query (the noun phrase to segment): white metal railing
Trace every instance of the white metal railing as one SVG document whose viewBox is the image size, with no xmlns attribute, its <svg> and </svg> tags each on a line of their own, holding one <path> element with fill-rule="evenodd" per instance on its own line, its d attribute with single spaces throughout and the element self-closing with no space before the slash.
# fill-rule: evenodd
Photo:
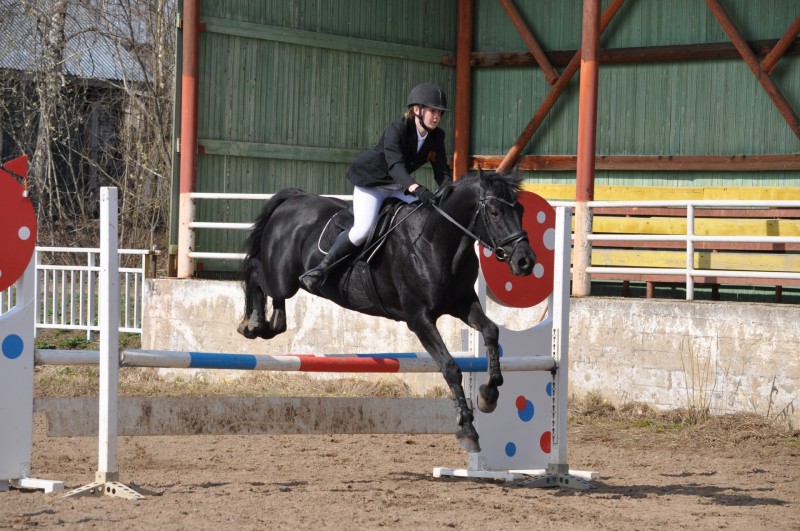
<svg viewBox="0 0 800 531">
<path fill-rule="evenodd" d="M 99 252 L 98 248 L 36 247 L 35 253 L 36 275 L 36 329 L 52 329 L 85 330 L 87 339 L 91 340 L 93 332 L 99 332 L 98 303 Z M 119 268 L 121 293 L 120 316 L 120 332 L 142 333 L 142 292 L 145 278 L 150 274 L 152 257 L 157 253 L 148 250 L 120 249 L 120 263 L 124 264 L 126 256 L 137 265 Z M 16 304 L 16 289 L 12 286 L 4 291 L 0 291 L 0 314 L 7 312 Z"/>
<path fill-rule="evenodd" d="M 686 208 L 687 234 L 664 235 L 644 234 L 590 234 L 588 240 L 625 241 L 633 243 L 643 241 L 684 242 L 686 251 L 686 267 L 680 268 L 589 266 L 586 273 L 607 274 L 679 275 L 686 277 L 686 300 L 694 300 L 694 278 L 702 276 L 743 279 L 800 279 L 800 272 L 694 269 L 694 242 L 747 243 L 785 243 L 800 244 L 800 237 L 707 235 L 694 235 L 696 209 L 719 209 L 723 208 L 740 209 L 765 208 L 800 208 L 800 201 L 758 200 L 751 201 L 739 200 L 665 200 L 661 201 L 590 201 L 587 205 L 590 209 L 623 207 L 654 208 L 663 207 Z M 206 200 L 268 200 L 274 194 L 242 194 L 192 193 L 190 198 Z M 202 222 L 194 221 L 189 224 L 191 229 L 222 229 L 249 230 L 253 223 Z M 245 255 L 238 253 L 190 252 L 189 258 L 224 259 L 243 259 Z M 571 201 L 551 201 L 552 206 L 574 207 L 575 203 Z M 350 200 L 353 196 L 330 196 Z"/>
<path fill-rule="evenodd" d="M 194 192 L 190 194 L 191 199 L 216 200 L 251 200 L 266 201 L 273 197 L 274 194 L 240 193 L 212 193 Z M 243 223 L 229 222 L 211 222 L 193 221 L 189 223 L 190 230 L 203 229 L 217 229 L 250 230 L 253 226 L 252 222 Z M 242 260 L 246 257 L 244 253 L 227 253 L 211 252 L 193 251 L 188 253 L 189 258 L 194 259 L 227 259 Z M 326 197 L 331 197 L 346 200 L 352 200 L 352 195 L 323 195 Z"/>
</svg>

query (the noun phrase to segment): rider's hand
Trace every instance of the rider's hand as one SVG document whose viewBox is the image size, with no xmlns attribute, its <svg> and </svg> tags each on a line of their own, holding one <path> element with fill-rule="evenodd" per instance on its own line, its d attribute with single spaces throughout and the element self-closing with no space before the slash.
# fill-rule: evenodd
<svg viewBox="0 0 800 531">
<path fill-rule="evenodd" d="M 414 189 L 412 193 L 417 199 L 426 204 L 436 204 L 436 198 L 434 194 L 424 186 L 420 185 Z"/>
</svg>

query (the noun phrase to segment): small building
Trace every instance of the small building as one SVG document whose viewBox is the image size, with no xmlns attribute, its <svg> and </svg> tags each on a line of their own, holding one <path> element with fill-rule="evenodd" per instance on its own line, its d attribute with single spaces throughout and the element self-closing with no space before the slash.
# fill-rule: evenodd
<svg viewBox="0 0 800 531">
<path fill-rule="evenodd" d="M 99 19 L 83 2 L 70 2 L 65 20 L 63 59 L 59 70 L 65 105 L 58 110 L 64 113 L 60 120 L 71 127 L 62 127 L 56 132 L 63 137 L 52 141 L 59 175 L 71 175 L 70 183 L 78 182 L 95 197 L 100 186 L 106 184 L 101 175 L 118 175 L 120 131 L 125 121 L 131 119 L 129 101 L 123 83 L 134 86 L 145 78 L 142 69 L 131 54 L 118 43 L 108 31 L 108 22 Z M 37 88 L 43 71 L 44 31 L 35 11 L 14 0 L 0 0 L 0 160 L 4 161 L 35 150 L 39 111 Z"/>
</svg>

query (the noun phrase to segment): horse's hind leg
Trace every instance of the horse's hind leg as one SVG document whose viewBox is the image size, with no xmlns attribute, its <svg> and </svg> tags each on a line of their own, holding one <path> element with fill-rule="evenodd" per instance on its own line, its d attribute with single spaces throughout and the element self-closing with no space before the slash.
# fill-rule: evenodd
<svg viewBox="0 0 800 531">
<path fill-rule="evenodd" d="M 267 290 L 265 285 L 263 267 L 259 258 L 251 258 L 248 263 L 247 272 L 247 277 L 245 281 L 245 315 L 237 330 L 240 334 L 249 339 L 257 338 L 270 339 L 286 330 L 285 299 L 273 299 L 273 309 L 268 323 L 266 317 Z"/>
<path fill-rule="evenodd" d="M 486 316 L 480 304 L 477 299 L 470 304 L 468 316 L 465 320 L 469 326 L 479 331 L 483 337 L 485 346 L 487 350 L 488 374 L 486 383 L 481 385 L 478 391 L 478 409 L 485 413 L 491 413 L 496 409 L 499 392 L 498 387 L 503 384 L 503 378 L 500 367 L 499 354 L 499 330 L 496 324 Z"/>
<path fill-rule="evenodd" d="M 258 258 L 250 258 L 247 265 L 245 282 L 244 283 L 245 305 L 245 314 L 243 319 L 237 329 L 238 333 L 249 339 L 253 339 L 260 336 L 264 329 L 268 326 L 265 319 L 265 309 L 266 299 L 261 280 L 263 273 L 261 262 Z"/>
<path fill-rule="evenodd" d="M 285 299 L 273 299 L 273 306 L 268 325 L 258 336 L 264 339 L 270 339 L 286 331 L 286 322 Z"/>
</svg>

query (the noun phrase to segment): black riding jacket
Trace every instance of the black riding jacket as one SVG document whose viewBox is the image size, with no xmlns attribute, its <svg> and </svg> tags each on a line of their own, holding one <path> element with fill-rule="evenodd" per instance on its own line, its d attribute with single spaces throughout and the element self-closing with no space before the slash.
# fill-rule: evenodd
<svg viewBox="0 0 800 531">
<path fill-rule="evenodd" d="M 410 174 L 429 161 L 433 168 L 435 180 L 439 186 L 453 178 L 448 163 L 444 144 L 445 132 L 437 127 L 427 135 L 418 153 L 417 150 L 417 133 L 414 119 L 401 118 L 390 123 L 375 146 L 361 153 L 350 166 L 346 176 L 356 186 L 367 187 L 396 183 L 402 185 L 403 191 L 416 182 Z"/>
</svg>

